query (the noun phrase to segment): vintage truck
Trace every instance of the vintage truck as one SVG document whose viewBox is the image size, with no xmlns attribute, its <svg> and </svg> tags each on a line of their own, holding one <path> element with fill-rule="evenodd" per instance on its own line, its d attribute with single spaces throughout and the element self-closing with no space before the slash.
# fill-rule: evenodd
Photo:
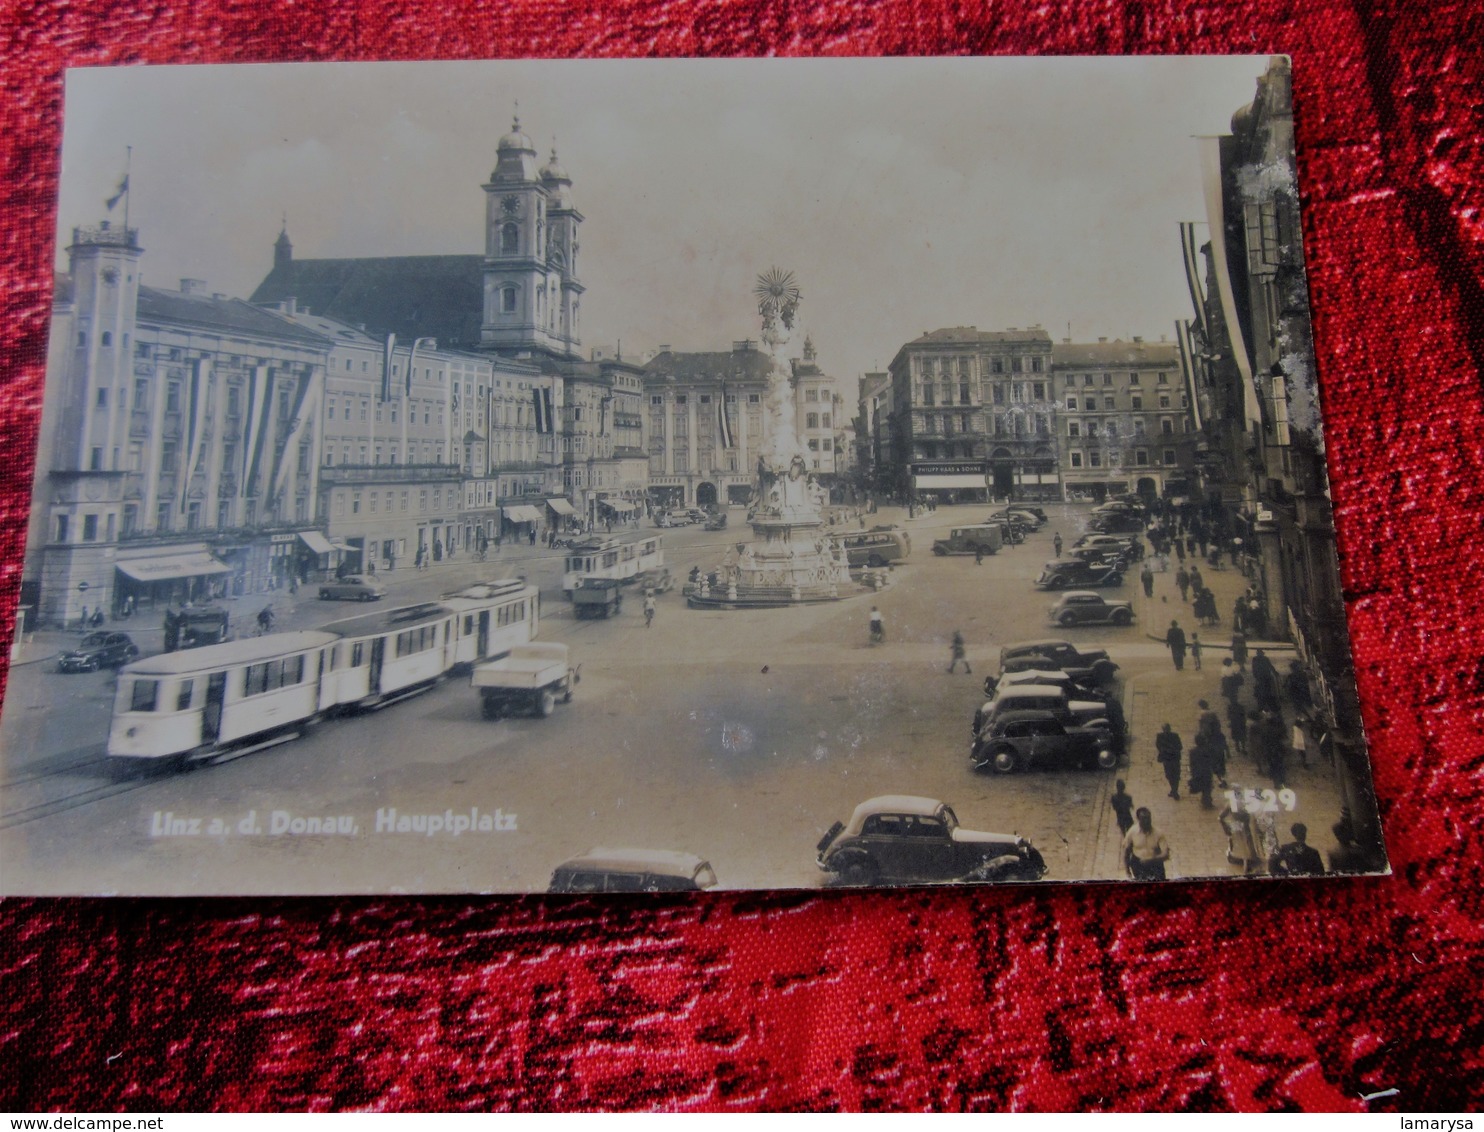
<svg viewBox="0 0 1484 1132">
<path fill-rule="evenodd" d="M 574 685 L 580 681 L 579 671 L 569 665 L 568 646 L 558 643 L 533 642 L 514 646 L 505 657 L 475 666 L 470 683 L 480 693 L 484 718 L 492 720 L 519 708 L 530 708 L 537 715 L 544 718 L 551 715 L 559 698 L 564 704 L 571 701 Z"/>
<path fill-rule="evenodd" d="M 621 612 L 622 601 L 621 580 L 615 578 L 583 577 L 572 591 L 575 616 L 580 619 L 608 618 Z"/>
</svg>

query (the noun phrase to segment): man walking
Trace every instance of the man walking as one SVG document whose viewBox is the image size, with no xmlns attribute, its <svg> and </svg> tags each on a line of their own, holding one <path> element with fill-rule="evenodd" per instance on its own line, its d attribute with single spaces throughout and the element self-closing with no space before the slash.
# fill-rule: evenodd
<svg viewBox="0 0 1484 1132">
<path fill-rule="evenodd" d="M 1138 881 L 1158 881 L 1167 879 L 1165 866 L 1171 855 L 1168 841 L 1162 833 L 1153 827 L 1151 811 L 1146 807 L 1139 807 L 1136 811 L 1137 826 L 1129 830 L 1123 841 L 1124 861 L 1126 870 L 1131 879 Z"/>
<path fill-rule="evenodd" d="M 655 615 L 656 607 L 656 601 L 652 590 L 646 592 L 643 603 L 643 611 L 646 628 L 651 627 Z"/>
<path fill-rule="evenodd" d="M 1182 602 L 1187 601 L 1191 579 L 1189 574 L 1183 564 L 1178 569 L 1175 580 L 1180 593 Z"/>
<path fill-rule="evenodd" d="M 1254 653 L 1251 664 L 1254 687 L 1254 699 L 1260 709 L 1276 713 L 1280 712 L 1279 683 L 1276 668 L 1266 656 L 1264 650 L 1258 648 Z"/>
<path fill-rule="evenodd" d="M 1063 541 L 1059 532 L 1054 533 L 1053 545 L 1055 557 L 1059 559 L 1061 557 L 1063 548 Z"/>
<path fill-rule="evenodd" d="M 1165 641 L 1170 650 L 1175 669 L 1179 671 L 1183 670 L 1184 661 L 1187 645 L 1185 634 L 1180 628 L 1177 621 L 1172 620 L 1171 624 L 1166 636 Z"/>
<path fill-rule="evenodd" d="M 976 566 L 982 565 L 984 554 L 984 549 L 982 544 L 976 542 L 974 548 L 975 562 Z"/>
<path fill-rule="evenodd" d="M 1222 660 L 1222 673 L 1220 685 L 1222 694 L 1229 704 L 1233 704 L 1238 701 L 1241 688 L 1245 682 L 1242 673 L 1236 669 L 1231 659 L 1227 658 Z"/>
<path fill-rule="evenodd" d="M 1178 801 L 1179 795 L 1180 766 L 1183 743 L 1179 735 L 1172 730 L 1172 726 L 1167 721 L 1156 737 L 1155 743 L 1157 753 L 1156 757 L 1162 768 L 1170 787 L 1169 797 Z"/>
<path fill-rule="evenodd" d="M 1118 779 L 1115 783 L 1115 792 L 1110 796 L 1109 803 L 1115 812 L 1115 816 L 1120 832 L 1120 837 L 1126 836 L 1134 824 L 1133 810 L 1134 806 L 1133 800 L 1130 795 L 1126 793 L 1124 780 Z"/>
<path fill-rule="evenodd" d="M 1143 587 L 1146 597 L 1152 599 L 1154 586 L 1154 577 L 1152 568 L 1150 563 L 1146 560 L 1143 565 L 1140 576 Z"/>
<path fill-rule="evenodd" d="M 1232 662 L 1240 671 L 1246 668 L 1248 653 L 1246 635 L 1239 629 L 1235 629 L 1232 636 L 1231 646 Z"/>
<path fill-rule="evenodd" d="M 965 664 L 966 674 L 973 674 L 966 657 L 964 638 L 959 630 L 955 630 L 952 637 L 951 646 L 951 662 L 947 673 L 951 674 L 955 672 L 957 664 L 961 661 Z"/>
<path fill-rule="evenodd" d="M 1307 845 L 1307 829 L 1304 823 L 1295 823 L 1290 827 L 1294 842 L 1283 845 L 1269 860 L 1269 873 L 1274 876 L 1316 876 L 1325 874 L 1323 861 L 1318 851 Z"/>
<path fill-rule="evenodd" d="M 1201 671 L 1202 667 L 1202 646 L 1197 633 L 1192 633 L 1190 640 L 1189 649 L 1195 671 Z"/>
</svg>

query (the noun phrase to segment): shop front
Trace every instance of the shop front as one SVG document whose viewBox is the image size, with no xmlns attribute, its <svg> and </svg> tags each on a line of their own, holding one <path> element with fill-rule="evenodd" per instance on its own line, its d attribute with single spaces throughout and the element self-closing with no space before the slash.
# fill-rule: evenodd
<svg viewBox="0 0 1484 1132">
<path fill-rule="evenodd" d="M 916 463 L 909 465 L 913 495 L 919 500 L 946 504 L 987 502 L 990 483 L 984 461 L 942 461 L 927 463 Z"/>
<path fill-rule="evenodd" d="M 228 596 L 228 580 L 234 569 L 210 553 L 204 544 L 165 549 L 161 547 L 120 549 L 115 565 L 117 576 L 113 597 L 113 612 L 117 615 L 168 605 L 200 604 Z"/>
</svg>

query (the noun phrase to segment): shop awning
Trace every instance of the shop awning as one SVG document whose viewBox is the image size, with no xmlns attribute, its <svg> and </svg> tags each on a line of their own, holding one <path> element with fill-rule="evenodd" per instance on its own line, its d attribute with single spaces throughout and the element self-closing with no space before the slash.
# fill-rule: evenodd
<svg viewBox="0 0 1484 1132">
<path fill-rule="evenodd" d="M 603 500 L 603 504 L 615 512 L 621 514 L 626 514 L 634 512 L 639 509 L 640 505 L 620 500 Z"/>
<path fill-rule="evenodd" d="M 526 505 L 512 505 L 504 508 L 505 517 L 512 522 L 521 523 L 529 522 L 536 523 L 541 522 L 541 514 L 534 506 Z"/>
<path fill-rule="evenodd" d="M 333 553 L 335 547 L 322 535 L 316 531 L 300 531 L 298 536 L 310 550 L 317 555 L 324 555 Z"/>
<path fill-rule="evenodd" d="M 566 516 L 576 516 L 576 510 L 566 498 L 551 498 L 546 501 L 548 507 L 559 515 Z"/>
<path fill-rule="evenodd" d="M 982 489 L 986 487 L 984 475 L 976 474 L 928 475 L 915 475 L 913 484 L 920 489 L 968 489 L 977 488 Z"/>
<path fill-rule="evenodd" d="M 116 563 L 117 569 L 135 580 L 148 583 L 232 572 L 231 567 L 221 562 L 209 554 L 199 553 L 188 553 L 130 560 Z"/>
</svg>

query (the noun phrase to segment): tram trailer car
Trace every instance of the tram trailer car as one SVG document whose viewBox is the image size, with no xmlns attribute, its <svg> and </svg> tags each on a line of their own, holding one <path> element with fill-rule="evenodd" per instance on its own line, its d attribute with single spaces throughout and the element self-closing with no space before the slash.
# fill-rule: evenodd
<svg viewBox="0 0 1484 1132">
<path fill-rule="evenodd" d="M 463 668 L 507 654 L 512 647 L 534 641 L 539 634 L 540 602 L 538 589 L 519 579 L 490 583 L 480 583 L 453 594 L 445 595 L 440 603 L 457 615 L 453 665 Z"/>
<path fill-rule="evenodd" d="M 632 535 L 593 537 L 574 544 L 566 557 L 562 586 L 565 595 L 570 601 L 574 592 L 585 578 L 611 579 L 626 583 L 642 573 L 665 565 L 661 535 L 641 533 Z"/>
<path fill-rule="evenodd" d="M 156 656 L 130 663 L 120 671 L 107 748 L 108 756 L 132 759 L 208 759 L 240 747 L 254 748 L 298 736 L 322 711 L 320 684 L 325 655 L 339 640 L 333 633 L 304 631 L 251 638 Z"/>
</svg>

